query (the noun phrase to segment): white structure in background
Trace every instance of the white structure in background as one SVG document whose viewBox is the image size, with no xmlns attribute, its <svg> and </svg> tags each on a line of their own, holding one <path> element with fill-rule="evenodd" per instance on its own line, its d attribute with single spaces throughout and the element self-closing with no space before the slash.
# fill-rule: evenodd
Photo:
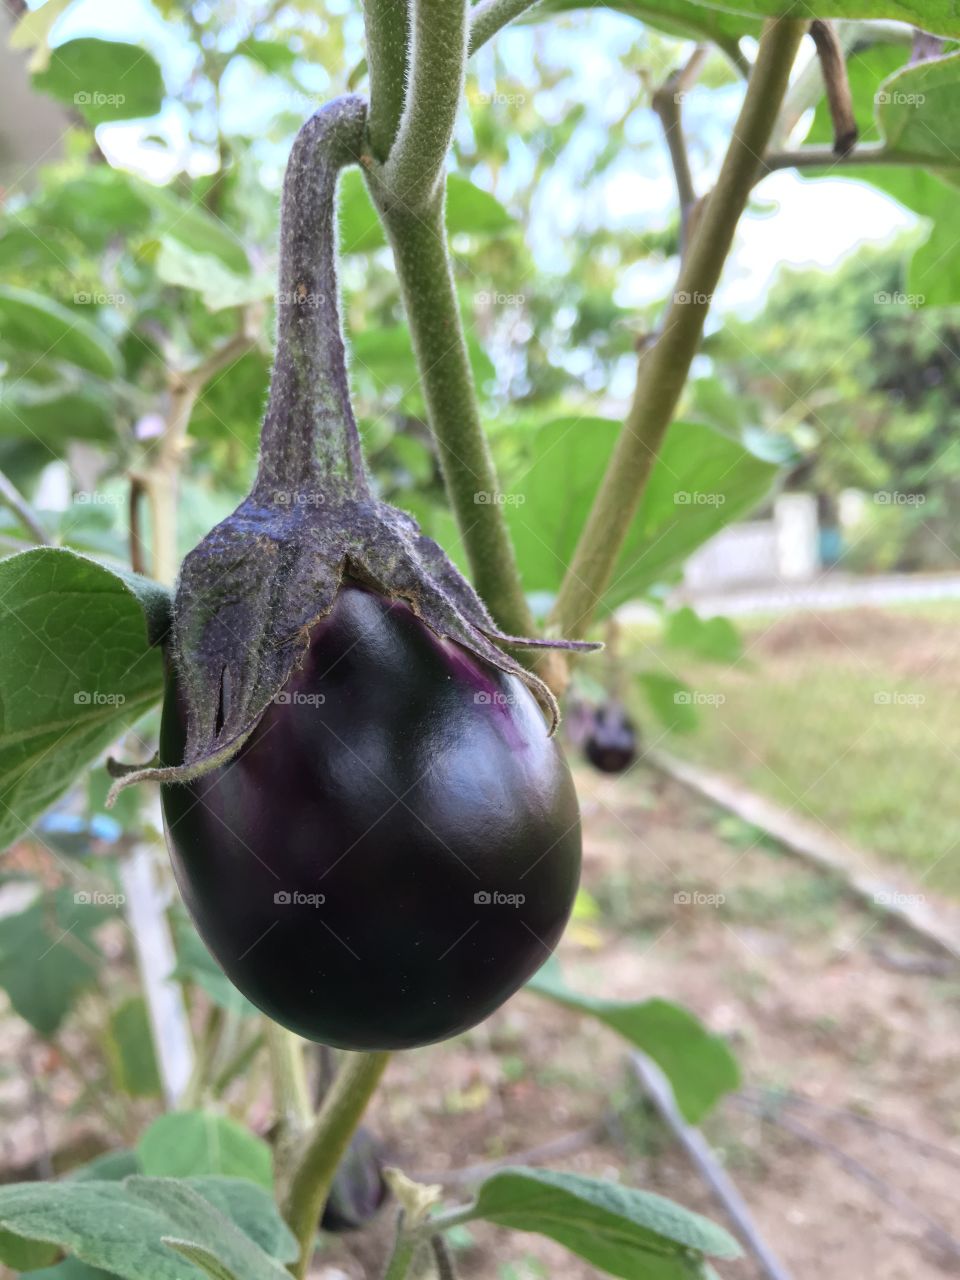
<svg viewBox="0 0 960 1280">
<path fill-rule="evenodd" d="M 717 591 L 751 585 L 806 582 L 815 577 L 821 567 L 819 547 L 819 527 L 816 499 L 809 494 L 785 493 L 775 499 L 773 519 L 730 524 L 695 552 L 688 560 L 684 569 L 684 588 L 689 592 Z"/>
</svg>

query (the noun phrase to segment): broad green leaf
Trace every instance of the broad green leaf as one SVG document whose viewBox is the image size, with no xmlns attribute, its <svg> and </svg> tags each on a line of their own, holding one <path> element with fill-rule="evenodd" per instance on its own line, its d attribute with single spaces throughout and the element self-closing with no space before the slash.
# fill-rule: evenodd
<svg viewBox="0 0 960 1280">
<path fill-rule="evenodd" d="M 69 387 L 63 383 L 38 384 L 22 379 L 0 384 L 0 436 L 25 438 L 43 442 L 51 453 L 64 453 L 72 441 L 81 440 L 110 442 L 116 439 L 114 405 L 110 395 L 94 386 Z"/>
<path fill-rule="evenodd" d="M 20 1272 L 28 1272 L 40 1267 L 44 1267 L 56 1257 L 57 1247 L 41 1241 L 25 1239 L 4 1229 L 0 1229 L 0 1263 Z"/>
<path fill-rule="evenodd" d="M 288 70 L 296 60 L 297 55 L 288 44 L 278 41 L 249 38 L 240 42 L 234 50 L 234 55 L 241 55 L 248 58 L 268 72 L 274 73 Z"/>
<path fill-rule="evenodd" d="M 142 1172 L 137 1156 L 132 1150 L 121 1148 L 106 1152 L 84 1165 L 74 1169 L 67 1175 L 69 1179 L 79 1181 L 121 1181 L 127 1177 Z"/>
<path fill-rule="evenodd" d="M 213 255 L 195 252 L 179 241 L 171 234 L 162 239 L 156 265 L 157 274 L 163 282 L 194 290 L 200 294 L 205 306 L 213 312 L 254 302 L 271 296 L 275 291 L 275 282 L 268 276 L 239 275 L 230 270 L 221 260 Z"/>
<path fill-rule="evenodd" d="M 133 1097 L 152 1097 L 161 1094 L 161 1084 L 153 1044 L 152 1032 L 144 997 L 137 995 L 128 998 L 111 1012 L 107 1034 L 107 1053 L 115 1088 Z"/>
<path fill-rule="evenodd" d="M 212 1174 L 243 1178 L 269 1189 L 272 1185 L 272 1154 L 266 1143 L 235 1122 L 226 1117 L 203 1111 L 169 1113 L 155 1121 L 140 1138 L 137 1151 L 144 1173 L 149 1176 L 172 1177 Z"/>
<path fill-rule="evenodd" d="M 9 37 L 8 46 L 11 50 L 33 50 L 32 54 L 28 62 L 28 70 L 32 73 L 42 72 L 48 66 L 50 58 L 49 36 L 57 20 L 74 0 L 46 0 L 38 8 L 24 12 L 17 22 Z"/>
<path fill-rule="evenodd" d="M 603 7 L 627 14 L 671 36 L 715 43 L 737 64 L 743 63 L 738 41 L 745 35 L 758 35 L 762 24 L 759 20 L 744 13 L 731 13 L 690 0 L 609 0 L 602 6 L 587 0 L 542 0 L 530 14 L 531 21 L 541 21 L 547 14 L 577 10 L 593 10 Z M 749 4 L 736 7 L 748 10 Z"/>
<path fill-rule="evenodd" d="M 117 906 L 80 901 L 84 895 L 74 893 L 72 888 L 42 894 L 22 912 L 0 919 L 0 985 L 6 992 L 15 1011 L 43 1035 L 50 1036 L 57 1030 L 81 991 L 97 987 L 103 957 L 90 936 L 107 919 L 116 914 Z"/>
<path fill-rule="evenodd" d="M 37 210 L 38 226 L 41 234 L 48 238 L 53 236 L 54 246 L 63 258 L 62 232 L 68 228 L 93 252 L 101 251 L 118 236 L 132 236 L 146 231 L 153 215 L 152 206 L 143 194 L 145 183 L 129 173 L 101 165 L 55 187 L 44 199 Z M 112 290 L 104 289 L 108 298 Z M 71 287 L 71 295 L 77 292 Z"/>
<path fill-rule="evenodd" d="M 740 1082 L 739 1066 L 724 1040 L 708 1031 L 694 1015 L 682 1007 L 658 998 L 636 1002 L 607 1000 L 573 991 L 565 984 L 557 962 L 548 962 L 527 985 L 528 989 L 576 1012 L 598 1019 L 645 1053 L 658 1064 L 670 1082 L 680 1110 L 690 1123 L 696 1123 L 714 1107 L 723 1094 L 737 1088 Z"/>
<path fill-rule="evenodd" d="M 687 556 L 723 526 L 747 513 L 768 494 L 778 468 L 759 458 L 735 438 L 702 424 L 681 421 L 671 424 L 601 607 L 607 613 L 678 571 Z M 529 435 L 527 455 L 502 468 L 503 492 L 500 496 L 515 545 L 526 589 L 531 592 L 554 592 L 558 589 L 621 429 L 620 423 L 595 418 L 567 418 L 548 423 Z"/>
<path fill-rule="evenodd" d="M 930 164 L 960 165 L 960 53 L 930 60 L 903 69 L 884 82 L 877 96 L 877 113 L 880 127 L 888 147 L 894 151 L 918 156 Z"/>
<path fill-rule="evenodd" d="M 27 353 L 39 360 L 43 358 L 71 363 L 106 378 L 114 377 L 120 370 L 120 356 L 113 342 L 94 324 L 81 313 L 63 306 L 39 294 L 10 286 L 0 286 L 0 348 Z"/>
<path fill-rule="evenodd" d="M 674 733 L 691 733 L 698 727 L 699 719 L 693 691 L 684 683 L 671 676 L 664 675 L 659 672 L 645 672 L 637 675 L 637 681 L 644 693 L 648 703 L 662 727 Z"/>
<path fill-rule="evenodd" d="M 196 254 L 216 257 L 237 275 L 246 276 L 250 270 L 249 260 L 242 242 L 224 223 L 207 212 L 198 201 L 190 203 L 180 199 L 169 188 L 153 186 L 143 182 L 136 189 L 151 206 L 157 218 L 156 235 L 162 241 L 164 237 L 171 237 Z"/>
<path fill-rule="evenodd" d="M 720 616 L 703 619 L 691 608 L 687 606 L 671 612 L 667 617 L 664 632 L 664 640 L 670 646 L 682 649 L 709 661 L 728 663 L 736 662 L 742 654 L 742 643 L 738 631 L 728 618 Z"/>
<path fill-rule="evenodd" d="M 163 695 L 163 663 L 159 647 L 152 643 L 164 633 L 170 600 L 165 588 L 133 575 L 120 573 L 66 549 L 41 548 L 0 560 L 0 789 L 0 849 L 29 832 L 30 824 L 72 784 L 76 776 Z"/>
<path fill-rule="evenodd" d="M 29 1272 L 29 1280 L 111 1280 L 111 1273 L 100 1268 L 92 1267 L 74 1258 L 67 1258 L 53 1266 Z"/>
<path fill-rule="evenodd" d="M 931 33 L 948 36 L 960 36 L 960 12 L 953 0 L 819 0 L 815 8 L 816 17 L 858 20 L 897 20 L 914 24 Z M 766 17 L 810 17 L 810 8 L 797 4 L 797 0 L 723 0 L 722 4 L 712 0 L 707 7 Z M 661 7 L 658 0 L 654 7 Z"/>
<path fill-rule="evenodd" d="M 221 1176 L 201 1176 L 186 1179 L 187 1184 L 241 1228 L 266 1253 L 282 1262 L 291 1262 L 299 1256 L 298 1243 L 280 1214 L 274 1196 L 260 1186 L 244 1178 Z"/>
<path fill-rule="evenodd" d="M 73 1182 L 16 1184 L 0 1188 L 0 1226 L 21 1238 L 54 1243 L 83 1262 L 131 1280 L 198 1280 L 206 1274 L 163 1242 L 172 1239 L 201 1244 L 239 1280 L 290 1280 L 281 1262 L 269 1255 L 214 1203 L 204 1197 L 195 1184 L 171 1179 L 132 1177 L 123 1182 Z"/>
<path fill-rule="evenodd" d="M 505 1169 L 481 1185 L 472 1215 L 513 1230 L 533 1232 L 549 1237 L 607 1273 L 630 1280 L 693 1280 L 704 1275 L 703 1255 L 733 1259 L 742 1254 L 735 1240 L 721 1227 L 663 1197 L 608 1181 L 570 1173 L 517 1167 Z"/>
<path fill-rule="evenodd" d="M 246 999 L 229 980 L 210 954 L 189 918 L 182 912 L 176 911 L 171 915 L 176 946 L 177 964 L 170 977 L 180 982 L 194 982 L 220 1007 L 245 1017 L 261 1016 L 255 1006 Z"/>
<path fill-rule="evenodd" d="M 493 195 L 477 187 L 462 176 L 450 174 L 447 181 L 446 219 L 448 232 L 452 235 L 462 233 L 481 235 L 502 233 L 513 227 L 513 219 Z M 340 243 L 342 253 L 365 253 L 381 247 L 386 243 L 384 232 L 360 171 L 351 168 L 342 177 L 338 191 Z"/>
<path fill-rule="evenodd" d="M 82 38 L 69 41 L 51 50 L 48 66 L 33 77 L 34 87 L 78 109 L 90 125 L 112 121 L 149 117 L 158 113 L 163 102 L 164 86 L 160 67 L 149 52 L 132 44 L 92 38 Z"/>
<path fill-rule="evenodd" d="M 234 1272 L 222 1262 L 208 1249 L 202 1245 L 170 1237 L 165 1237 L 163 1242 L 170 1248 L 180 1254 L 213 1280 L 238 1280 Z"/>
</svg>

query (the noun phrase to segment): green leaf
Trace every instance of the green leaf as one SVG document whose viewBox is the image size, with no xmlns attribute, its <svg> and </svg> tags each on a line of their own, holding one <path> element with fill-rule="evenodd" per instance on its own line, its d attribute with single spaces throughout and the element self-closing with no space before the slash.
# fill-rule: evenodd
<svg viewBox="0 0 960 1280">
<path fill-rule="evenodd" d="M 0 774 L 0 849 L 30 830 L 28 825 L 69 787 L 76 776 L 163 695 L 163 663 L 160 649 L 154 643 L 166 628 L 170 598 L 165 588 L 134 575 L 117 572 L 66 549 L 41 548 L 0 560 Z"/>
<path fill-rule="evenodd" d="M 645 672 L 638 675 L 637 680 L 643 690 L 649 704 L 661 725 L 670 732 L 688 733 L 695 730 L 699 722 L 698 712 L 694 704 L 694 696 L 688 685 L 670 676 L 663 675 L 658 672 Z"/>
<path fill-rule="evenodd" d="M 948 36 L 960 36 L 960 14 L 953 0 L 820 0 L 815 9 L 816 17 L 864 20 L 897 20 L 914 24 L 931 33 Z M 721 3 L 712 0 L 705 8 L 726 10 L 735 9 L 739 14 L 766 17 L 810 17 L 809 9 L 798 6 L 795 0 L 725 0 Z M 648 6 L 655 12 L 670 12 L 675 0 L 656 0 Z"/>
<path fill-rule="evenodd" d="M 161 1094 L 161 1084 L 154 1049 L 152 1033 L 145 1000 L 141 995 L 128 998 L 111 1011 L 107 1034 L 107 1050 L 114 1087 L 132 1097 L 155 1097 Z"/>
<path fill-rule="evenodd" d="M 90 936 L 117 908 L 81 901 L 71 888 L 39 895 L 23 912 L 0 919 L 0 985 L 7 993 L 14 1010 L 42 1035 L 50 1036 L 57 1030 L 81 991 L 97 987 L 103 957 Z"/>
<path fill-rule="evenodd" d="M 214 1280 L 237 1280 L 234 1272 L 217 1258 L 212 1252 L 203 1246 L 171 1237 L 164 1237 L 163 1242 L 191 1262 L 199 1269 Z"/>
<path fill-rule="evenodd" d="M 460 233 L 480 235 L 499 234 L 513 227 L 513 220 L 496 198 L 459 175 L 450 174 L 447 181 L 446 219 L 448 232 L 452 235 Z M 366 253 L 381 247 L 386 243 L 384 232 L 360 171 L 351 168 L 342 177 L 338 191 L 340 243 L 341 253 Z"/>
<path fill-rule="evenodd" d="M 21 377 L 13 383 L 0 385 L 0 436 L 43 441 L 50 452 L 63 453 L 74 440 L 113 442 L 116 438 L 114 406 L 111 396 L 100 391 L 97 387 L 84 386 L 72 388 L 62 383 L 38 384 Z"/>
<path fill-rule="evenodd" d="M 131 1175 L 142 1172 L 137 1156 L 132 1150 L 120 1148 L 102 1154 L 84 1165 L 71 1170 L 67 1176 L 72 1180 L 81 1181 L 121 1181 Z"/>
<path fill-rule="evenodd" d="M 242 242 L 223 222 L 215 218 L 199 205 L 183 201 L 167 188 L 142 183 L 136 189 L 151 206 L 158 220 L 157 237 L 162 241 L 164 237 L 171 237 L 195 254 L 215 256 L 237 275 L 246 276 L 250 270 L 249 260 Z"/>
<path fill-rule="evenodd" d="M 254 302 L 271 296 L 275 291 L 274 280 L 267 276 L 240 275 L 232 271 L 218 258 L 209 254 L 195 252 L 171 235 L 162 238 L 156 265 L 157 275 L 166 283 L 190 289 L 199 293 L 206 307 L 213 312 Z"/>
<path fill-rule="evenodd" d="M 180 982 L 194 982 L 220 1007 L 245 1017 L 259 1016 L 259 1010 L 243 996 L 229 980 L 207 949 L 188 916 L 184 912 L 176 911 L 171 915 L 178 963 L 170 977 Z"/>
<path fill-rule="evenodd" d="M 131 1280 L 197 1280 L 207 1274 L 163 1242 L 168 1239 L 199 1243 L 239 1280 L 290 1280 L 281 1262 L 268 1254 L 214 1203 L 204 1197 L 195 1184 L 171 1179 L 132 1177 L 123 1182 L 72 1182 L 16 1184 L 0 1188 L 0 1226 L 22 1238 L 52 1242 L 83 1262 Z"/>
<path fill-rule="evenodd" d="M 35 88 L 77 108 L 91 125 L 112 121 L 149 117 L 157 114 L 162 106 L 164 91 L 163 77 L 158 63 L 147 51 L 132 44 L 92 38 L 70 40 L 52 50 L 47 68 L 32 78 Z"/>
<path fill-rule="evenodd" d="M 575 992 L 565 985 L 558 963 L 550 961 L 526 984 L 530 990 L 576 1012 L 598 1019 L 645 1053 L 658 1064 L 670 1082 L 680 1110 L 690 1123 L 698 1123 L 716 1104 L 723 1094 L 739 1087 L 740 1074 L 737 1062 L 723 1039 L 709 1032 L 695 1016 L 682 1007 L 658 998 L 637 1002 L 607 1000 Z"/>
<path fill-rule="evenodd" d="M 742 642 L 739 634 L 728 618 L 720 616 L 703 619 L 691 607 L 683 607 L 668 614 L 664 634 L 665 643 L 673 647 L 683 649 L 709 661 L 728 663 L 736 662 L 742 656 Z"/>
<path fill-rule="evenodd" d="M 114 377 L 122 367 L 119 353 L 109 337 L 79 312 L 67 308 L 39 294 L 10 286 L 0 286 L 0 342 L 5 349 L 29 353 L 37 359 L 43 358 L 68 362 L 106 378 Z"/>
<path fill-rule="evenodd" d="M 37 1268 L 44 1267 L 56 1257 L 57 1247 L 44 1242 L 27 1240 L 4 1229 L 0 1229 L 0 1261 L 8 1267 L 21 1272 L 32 1271 Z"/>
<path fill-rule="evenodd" d="M 242 1178 L 219 1176 L 188 1177 L 187 1184 L 234 1222 L 266 1253 L 282 1262 L 291 1262 L 299 1256 L 298 1242 L 281 1216 L 272 1194 L 254 1183 Z"/>
<path fill-rule="evenodd" d="M 627 14 L 671 36 L 715 43 L 739 65 L 744 61 L 739 51 L 739 39 L 745 35 L 758 35 L 762 24 L 757 18 L 748 16 L 745 12 L 731 13 L 690 0 L 609 0 L 601 6 L 589 0 L 543 0 L 532 12 L 531 17 L 535 22 L 552 13 L 603 7 Z M 737 6 L 740 10 L 749 10 L 748 2 Z"/>
<path fill-rule="evenodd" d="M 239 42 L 233 54 L 245 56 L 268 72 L 275 73 L 288 70 L 296 60 L 297 54 L 286 44 L 278 41 L 249 38 Z"/>
<path fill-rule="evenodd" d="M 29 1272 L 29 1280 L 111 1280 L 112 1273 L 105 1271 L 100 1268 L 92 1267 L 73 1258 L 67 1258 L 54 1266 L 40 1270 Z"/>
<path fill-rule="evenodd" d="M 766 496 L 778 471 L 774 465 L 757 457 L 745 444 L 712 427 L 682 421 L 671 424 L 601 607 L 606 613 L 674 574 L 689 554 L 727 523 L 745 514 Z M 621 429 L 620 423 L 594 418 L 564 418 L 545 425 L 526 436 L 526 451 L 500 468 L 505 481 L 502 502 L 528 592 L 557 592 Z"/>
<path fill-rule="evenodd" d="M 960 53 L 923 62 L 899 71 L 884 82 L 877 96 L 877 114 L 880 127 L 888 147 L 895 152 L 904 152 L 922 157 L 931 164 L 957 165 L 960 158 Z"/>
<path fill-rule="evenodd" d="M 165 1177 L 181 1177 L 204 1174 L 214 1174 L 247 1179 L 267 1189 L 272 1187 L 272 1155 L 268 1145 L 245 1128 L 226 1117 L 203 1111 L 169 1113 L 155 1121 L 140 1138 L 137 1151 L 145 1175 Z"/>
<path fill-rule="evenodd" d="M 481 1187 L 471 1216 L 514 1230 L 534 1232 L 548 1237 L 610 1274 L 630 1280 L 688 1280 L 703 1275 L 703 1254 L 730 1259 L 742 1255 L 738 1244 L 726 1231 L 704 1218 L 660 1196 L 607 1181 L 569 1173 L 518 1167 L 504 1170 L 486 1181 Z"/>
</svg>

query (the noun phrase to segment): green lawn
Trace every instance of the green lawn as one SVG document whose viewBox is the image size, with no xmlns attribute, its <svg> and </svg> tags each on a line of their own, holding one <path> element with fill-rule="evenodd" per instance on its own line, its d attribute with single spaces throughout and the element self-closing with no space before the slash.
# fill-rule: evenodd
<svg viewBox="0 0 960 1280">
<path fill-rule="evenodd" d="M 904 609 L 862 609 L 740 624 L 747 653 L 733 666 L 705 664 L 654 644 L 661 666 L 640 641 L 633 660 L 645 670 L 672 671 L 697 691 L 721 696 L 722 702 L 699 706 L 699 727 L 691 734 L 670 733 L 661 744 L 672 752 L 734 777 L 802 816 L 813 817 L 844 837 L 887 859 L 909 865 L 918 880 L 934 889 L 960 894 L 960 603 Z M 647 737 L 656 736 L 656 725 L 648 724 Z"/>
</svg>

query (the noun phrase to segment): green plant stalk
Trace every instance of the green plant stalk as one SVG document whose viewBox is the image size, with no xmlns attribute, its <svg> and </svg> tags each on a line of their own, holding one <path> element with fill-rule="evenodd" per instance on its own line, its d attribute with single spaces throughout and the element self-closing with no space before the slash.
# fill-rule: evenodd
<svg viewBox="0 0 960 1280">
<path fill-rule="evenodd" d="M 466 65 L 468 0 L 413 0 L 409 79 L 407 95 L 393 147 L 378 179 L 382 194 L 390 203 L 411 211 L 423 211 L 436 206 L 436 198 L 443 185 L 446 159 L 452 141 L 456 119 L 462 97 Z"/>
<path fill-rule="evenodd" d="M 534 635 L 537 630 L 525 598 L 513 547 L 500 504 L 494 500 L 499 491 L 497 476 L 480 417 L 452 269 L 447 250 L 441 194 L 428 212 L 420 216 L 396 207 L 381 212 L 393 250 L 396 267 L 426 401 L 430 425 L 437 443 L 446 488 L 471 568 L 474 585 L 500 627 L 510 635 Z M 372 191 L 379 205 L 379 184 L 371 178 Z"/>
<path fill-rule="evenodd" d="M 17 517 L 23 527 L 39 545 L 49 545 L 50 539 L 29 504 L 9 478 L 0 470 L 0 506 L 5 506 Z"/>
<path fill-rule="evenodd" d="M 396 135 L 404 106 L 409 35 L 409 18 L 406 0 L 364 0 L 364 15 L 370 88 L 370 103 L 367 126 L 371 149 L 378 162 L 386 161 Z"/>
<path fill-rule="evenodd" d="M 403 1223 L 403 1214 L 399 1218 L 395 1244 L 382 1280 L 406 1280 L 416 1253 L 421 1243 L 416 1237 L 405 1230 Z"/>
<path fill-rule="evenodd" d="M 300 1280 L 304 1280 L 309 1267 L 316 1230 L 337 1168 L 391 1056 L 386 1052 L 347 1055 L 330 1090 L 327 1094 L 294 1168 L 283 1208 L 284 1216 L 299 1242 L 300 1256 L 288 1269 Z"/>
<path fill-rule="evenodd" d="M 295 1035 L 271 1020 L 265 1019 L 265 1033 L 268 1050 L 273 1091 L 274 1108 L 282 1128 L 288 1133 L 301 1134 L 308 1126 L 312 1113 L 303 1053 L 303 1044 Z"/>
<path fill-rule="evenodd" d="M 563 581 L 547 633 L 573 637 L 583 636 L 612 578 L 618 558 L 684 386 L 701 339 L 709 307 L 764 154 L 806 24 L 793 18 L 767 21 L 738 119 L 715 187 L 702 206 L 658 341 L 641 356 L 633 401 L 573 559 Z"/>
<path fill-rule="evenodd" d="M 468 55 L 471 55 L 509 23 L 533 6 L 538 0 L 481 0 L 471 9 L 469 34 Z"/>
<path fill-rule="evenodd" d="M 820 168 L 827 169 L 881 165 L 886 166 L 928 167 L 934 164 L 939 168 L 956 169 L 960 163 L 957 157 L 947 157 L 934 161 L 930 155 L 890 149 L 885 143 L 865 143 L 857 146 L 845 155 L 839 156 L 829 146 L 807 146 L 781 152 L 773 152 L 765 157 L 758 169 L 757 181 L 773 172 L 789 168 Z"/>
</svg>

